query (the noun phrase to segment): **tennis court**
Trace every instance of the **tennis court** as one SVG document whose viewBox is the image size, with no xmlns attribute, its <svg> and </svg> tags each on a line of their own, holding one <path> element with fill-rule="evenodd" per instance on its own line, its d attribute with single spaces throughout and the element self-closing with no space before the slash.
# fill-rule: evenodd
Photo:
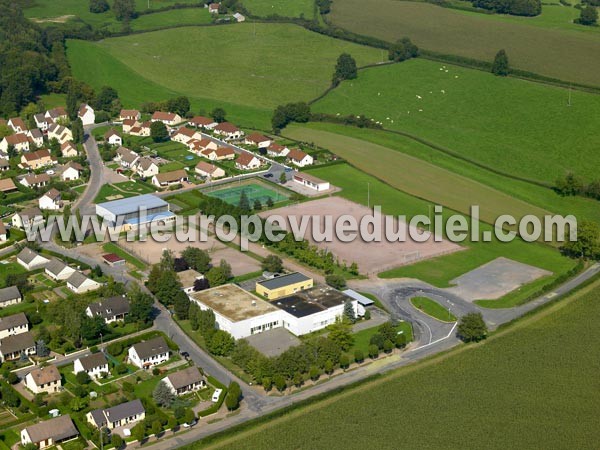
<svg viewBox="0 0 600 450">
<path fill-rule="evenodd" d="M 289 197 L 282 193 L 268 188 L 259 184 L 253 183 L 226 188 L 209 192 L 205 192 L 206 195 L 218 198 L 232 205 L 238 205 L 243 191 L 248 198 L 251 206 L 257 199 L 264 205 L 270 197 L 274 204 L 280 202 L 287 200 Z"/>
</svg>

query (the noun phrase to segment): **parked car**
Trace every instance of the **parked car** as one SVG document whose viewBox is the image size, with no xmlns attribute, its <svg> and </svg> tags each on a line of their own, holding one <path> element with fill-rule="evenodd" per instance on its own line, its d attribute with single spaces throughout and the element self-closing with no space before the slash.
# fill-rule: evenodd
<svg viewBox="0 0 600 450">
<path fill-rule="evenodd" d="M 264 174 L 263 177 L 266 178 L 272 178 L 273 176 L 273 174 L 271 173 L 266 173 L 268 174 Z"/>
<path fill-rule="evenodd" d="M 220 396 L 222 392 L 222 389 L 216 389 L 213 394 L 212 399 L 211 399 L 213 403 L 217 403 L 219 400 Z"/>
</svg>

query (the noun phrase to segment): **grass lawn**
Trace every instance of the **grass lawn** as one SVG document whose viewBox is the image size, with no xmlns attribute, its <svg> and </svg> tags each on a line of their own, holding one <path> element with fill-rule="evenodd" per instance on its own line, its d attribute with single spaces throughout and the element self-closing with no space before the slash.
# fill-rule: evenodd
<svg viewBox="0 0 600 450">
<path fill-rule="evenodd" d="M 452 351 L 403 368 L 369 382 L 364 382 L 322 401 L 298 408 L 279 417 L 266 420 L 237 433 L 227 434 L 220 439 L 206 439 L 187 448 L 225 448 L 229 450 L 281 448 L 342 448 L 347 449 L 390 448 L 390 442 L 398 442 L 398 405 L 413 405 L 407 413 L 402 415 L 402 441 L 420 449 L 462 448 L 466 434 L 474 442 L 485 442 L 485 449 L 530 448 L 594 448 L 600 440 L 600 428 L 596 427 L 598 406 L 600 399 L 597 378 L 600 343 L 600 334 L 596 322 L 588 319 L 600 315 L 600 284 L 596 283 L 583 291 L 550 307 L 536 316 L 527 318 L 477 345 L 462 346 Z M 560 336 L 560 345 L 550 344 L 556 336 Z M 581 345 L 581 336 L 586 336 L 587 345 Z M 504 426 L 508 417 L 511 425 Z M 361 433 L 355 432 L 360 423 Z M 340 410 L 345 418 L 340 421 Z"/>
<path fill-rule="evenodd" d="M 496 258 L 502 256 L 551 271 L 553 275 L 545 280 L 549 283 L 559 275 L 568 271 L 576 265 L 575 261 L 563 256 L 555 249 L 546 245 L 515 240 L 509 243 L 493 242 L 463 242 L 469 249 L 427 260 L 381 273 L 380 277 L 387 278 L 406 277 L 420 279 L 439 287 L 448 287 L 451 280 Z M 333 185 L 343 188 L 339 195 L 352 201 L 365 205 L 367 201 L 365 186 L 369 183 L 371 200 L 381 205 L 383 214 L 399 215 L 404 214 L 411 217 L 417 214 L 428 215 L 430 203 L 402 192 L 346 164 L 341 164 L 314 169 L 309 172 L 317 177 L 330 181 Z M 516 304 L 528 296 L 522 294 L 511 297 L 511 303 Z M 491 230 L 490 226 L 481 223 L 480 232 Z M 445 214 L 452 215 L 453 211 L 447 210 Z"/>
<path fill-rule="evenodd" d="M 103 244 L 103 250 L 109 253 L 114 253 L 126 260 L 130 264 L 140 270 L 146 270 L 146 264 L 124 250 L 120 247 L 114 243 L 110 242 Z"/>
<path fill-rule="evenodd" d="M 250 11 L 252 15 L 266 17 L 274 15 L 285 17 L 303 17 L 306 19 L 311 19 L 314 15 L 314 3 L 310 0 L 243 0 L 242 3 L 244 7 Z"/>
<path fill-rule="evenodd" d="M 207 8 L 189 8 L 185 9 L 178 9 L 139 16 L 131 22 L 131 28 L 135 31 L 156 29 L 156 28 L 172 26 L 196 25 L 207 24 L 211 22 L 211 17 Z"/>
<path fill-rule="evenodd" d="M 465 206 L 476 203 L 473 199 L 481 197 L 482 192 L 491 193 L 501 191 L 523 202 L 519 202 L 504 197 L 502 204 L 505 213 L 508 208 L 518 212 L 525 202 L 543 209 L 564 215 L 573 214 L 580 219 L 585 219 L 600 222 L 600 209 L 596 200 L 579 197 L 563 197 L 556 194 L 553 190 L 526 182 L 514 180 L 469 163 L 400 135 L 381 130 L 365 129 L 325 123 L 311 123 L 301 126 L 294 125 L 285 129 L 284 133 L 302 140 L 334 148 L 339 155 L 346 155 L 354 166 L 383 179 L 392 185 L 408 192 L 413 192 L 418 188 L 417 195 L 452 207 L 458 210 L 464 210 Z M 451 180 L 448 176 L 437 178 L 435 183 L 425 184 L 413 177 L 412 172 L 418 169 L 426 179 L 433 175 L 448 174 L 434 170 L 426 170 L 432 165 L 414 164 L 414 159 L 388 155 L 390 149 L 419 159 L 462 176 L 453 180 L 461 180 L 461 184 L 444 183 L 445 190 L 437 190 L 437 186 L 444 180 Z M 357 152 L 357 145 L 369 149 L 369 157 L 374 151 L 388 158 L 392 158 L 393 166 L 401 164 L 411 170 L 404 172 L 402 177 L 388 176 L 393 171 L 388 168 L 376 171 L 372 168 L 377 165 L 377 161 Z M 455 196 L 467 186 L 472 186 L 475 191 L 469 193 L 468 198 Z M 490 207 L 496 209 L 496 204 L 487 200 L 481 205 L 484 211 Z M 381 147 L 370 147 L 369 143 L 377 144 Z M 503 198 L 494 194 L 497 201 Z M 495 190 L 485 189 L 486 185 Z"/>
<path fill-rule="evenodd" d="M 600 144 L 600 137 L 593 131 L 598 127 L 594 118 L 600 115 L 600 95 L 578 92 L 572 92 L 572 107 L 567 106 L 568 90 L 511 78 L 496 77 L 485 72 L 448 65 L 441 71 L 442 64 L 422 59 L 417 59 L 398 64 L 360 71 L 358 79 L 343 83 L 314 106 L 315 111 L 346 114 L 362 114 L 381 122 L 386 129 L 405 131 L 490 167 L 508 173 L 550 183 L 570 171 L 589 180 L 597 178 L 596 168 L 600 163 L 600 154 L 594 151 Z"/>
<path fill-rule="evenodd" d="M 149 193 L 156 192 L 152 188 L 144 184 L 133 181 L 112 184 L 107 184 L 103 185 L 94 201 L 96 203 L 100 203 L 121 198 L 127 198 Z M 110 197 L 116 197 L 111 199 Z"/>
<path fill-rule="evenodd" d="M 60 106 L 64 106 L 66 103 L 66 94 L 53 93 L 49 94 L 41 95 L 39 98 L 43 103 L 46 109 L 54 108 Z"/>
<path fill-rule="evenodd" d="M 7 264 L 0 264 L 0 288 L 3 288 L 7 286 L 6 282 L 6 278 L 10 275 L 15 274 L 22 274 L 28 271 L 16 262 L 11 262 Z"/>
<path fill-rule="evenodd" d="M 409 300 L 413 306 L 421 311 L 426 314 L 434 318 L 443 322 L 455 322 L 457 319 L 450 311 L 435 301 L 426 297 L 414 297 Z"/>
<path fill-rule="evenodd" d="M 600 85 L 598 74 L 600 67 L 600 59 L 593 57 L 600 53 L 599 29 L 591 30 L 587 27 L 564 23 L 572 30 L 560 29 L 547 29 L 529 24 L 544 21 L 544 13 L 538 18 L 497 16 L 459 11 L 426 3 L 391 0 L 336 0 L 329 18 L 334 24 L 362 35 L 369 35 L 392 42 L 407 35 L 421 48 L 442 53 L 468 57 L 491 62 L 499 49 L 506 49 L 512 66 L 551 77 L 585 84 Z M 560 9 L 567 9 L 556 5 Z"/>
<path fill-rule="evenodd" d="M 74 76 L 97 88 L 107 84 L 118 90 L 125 105 L 138 107 L 142 102 L 165 99 L 179 95 L 189 95 L 194 111 L 209 111 L 216 106 L 222 106 L 227 111 L 229 119 L 245 127 L 269 128 L 272 108 L 279 104 L 310 99 L 322 93 L 329 85 L 335 62 L 341 52 L 350 52 L 360 65 L 378 62 L 381 58 L 380 51 L 310 32 L 298 26 L 285 24 L 239 24 L 235 26 L 182 28 L 102 40 L 96 43 L 69 40 L 67 44 L 69 58 Z M 222 52 L 222 45 L 227 42 L 227 52 Z"/>
<path fill-rule="evenodd" d="M 354 343 L 352 348 L 349 352 L 352 356 L 355 349 L 361 349 L 366 359 L 368 356 L 368 348 L 370 344 L 370 340 L 373 335 L 378 333 L 378 326 L 374 327 L 365 329 L 353 334 L 354 339 Z M 399 322 L 396 328 L 397 333 L 401 331 L 407 336 L 407 342 L 412 341 L 412 328 L 409 322 Z"/>
</svg>

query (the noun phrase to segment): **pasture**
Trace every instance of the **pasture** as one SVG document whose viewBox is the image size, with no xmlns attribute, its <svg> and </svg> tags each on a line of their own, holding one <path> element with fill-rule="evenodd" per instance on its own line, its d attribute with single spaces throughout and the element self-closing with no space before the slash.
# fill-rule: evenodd
<svg viewBox="0 0 600 450">
<path fill-rule="evenodd" d="M 536 22 L 536 18 L 520 18 L 520 24 L 512 20 L 496 20 L 485 14 L 471 13 L 440 7 L 427 3 L 390 0 L 371 0 L 366 2 L 358 0 L 336 0 L 332 7 L 331 20 L 336 25 L 362 35 L 369 35 L 391 42 L 407 36 L 421 48 L 446 54 L 456 55 L 488 61 L 492 61 L 496 52 L 502 48 L 506 50 L 513 66 L 522 69 L 567 81 L 600 86 L 600 59 L 596 57 L 600 52 L 600 41 L 596 33 L 576 30 L 572 31 L 532 26 L 528 22 Z"/>
<path fill-rule="evenodd" d="M 351 449 L 408 447 L 422 449 L 464 448 L 466 435 L 471 442 L 480 442 L 487 449 L 526 448 L 594 448 L 600 439 L 600 428 L 596 426 L 600 393 L 597 382 L 598 361 L 600 357 L 600 331 L 591 317 L 597 317 L 600 312 L 600 283 L 596 284 L 490 337 L 481 344 L 464 346 L 413 365 L 402 368 L 370 382 L 363 382 L 321 401 L 295 409 L 277 417 L 272 417 L 234 433 L 192 444 L 186 449 L 225 448 L 229 450 L 285 448 L 338 448 Z M 401 414 L 402 432 L 399 436 L 399 409 L 410 404 L 410 412 Z M 553 345 L 556 336 L 560 336 L 560 345 Z M 586 336 L 586 345 L 582 344 L 581 336 Z"/>
<path fill-rule="evenodd" d="M 269 198 L 276 204 L 288 200 L 289 197 L 278 190 L 269 188 L 261 184 L 253 183 L 248 184 L 236 185 L 215 190 L 208 190 L 204 193 L 211 197 L 219 198 L 229 204 L 237 206 L 239 205 L 242 193 L 245 193 L 249 201 L 250 207 L 253 207 L 254 201 L 259 200 L 264 207 Z"/>
<path fill-rule="evenodd" d="M 312 142 L 329 149 L 363 171 L 372 175 L 407 193 L 444 206 L 468 215 L 472 205 L 480 205 L 480 219 L 492 224 L 500 214 L 511 214 L 517 218 L 531 213 L 540 217 L 548 212 L 542 209 L 514 198 L 509 195 L 430 163 L 398 151 L 376 144 L 323 130 L 296 126 L 285 130 L 285 135 L 308 142 Z M 424 145 L 413 141 L 405 140 L 402 144 L 418 152 L 423 149 Z"/>
<path fill-rule="evenodd" d="M 588 180 L 596 178 L 600 155 L 596 150 L 600 145 L 596 117 L 600 116 L 600 95 L 574 91 L 571 95 L 571 106 L 568 106 L 569 90 L 511 78 L 496 77 L 489 73 L 420 59 L 416 59 L 397 64 L 363 70 L 356 79 L 344 83 L 313 106 L 315 111 L 337 114 L 362 114 L 381 122 L 386 129 L 405 131 L 490 167 L 515 175 L 550 183 L 570 171 Z"/>
<path fill-rule="evenodd" d="M 256 16 L 267 17 L 275 15 L 283 17 L 302 17 L 306 19 L 311 19 L 314 15 L 314 2 L 310 0 L 243 0 L 242 2 L 244 6 L 252 15 Z"/>
<path fill-rule="evenodd" d="M 340 148 L 338 139 L 354 138 L 361 141 L 360 145 L 377 144 L 382 147 L 409 155 L 450 171 L 470 180 L 475 190 L 470 193 L 468 198 L 459 199 L 465 203 L 475 203 L 470 198 L 480 197 L 477 186 L 485 185 L 534 206 L 563 215 L 574 214 L 579 220 L 584 219 L 600 222 L 600 209 L 596 200 L 580 197 L 563 197 L 556 194 L 553 190 L 523 181 L 518 181 L 457 158 L 403 136 L 385 131 L 358 128 L 326 123 L 308 123 L 301 126 L 297 125 L 288 126 L 285 130 L 285 134 L 307 142 L 313 142 L 319 145 L 335 147 L 339 154 L 348 153 L 352 150 L 351 141 L 346 141 L 347 146 Z M 402 176 L 387 180 L 392 185 L 408 192 L 418 187 L 420 192 L 432 189 L 419 181 L 417 186 L 405 184 L 405 180 L 413 178 Z M 375 160 L 358 156 L 351 161 L 354 166 L 383 179 L 382 174 L 392 170 L 374 172 L 371 168 Z M 445 183 L 444 197 L 426 198 L 446 205 L 458 187 Z M 410 160 L 401 158 L 392 161 L 391 167 L 399 167 L 401 160 L 404 165 Z M 504 211 L 512 210 L 511 203 L 503 203 Z M 462 211 L 461 203 L 456 203 L 452 208 Z M 403 166 L 412 171 L 417 170 L 413 165 Z M 491 202 L 485 201 L 485 209 L 493 206 Z M 443 178 L 438 178 L 434 184 L 442 184 Z M 425 171 L 424 175 L 427 179 L 431 176 Z M 337 136 L 330 136 L 333 132 Z M 370 152 L 374 149 L 369 146 Z"/>
<path fill-rule="evenodd" d="M 68 40 L 68 55 L 74 75 L 95 87 L 111 85 L 121 93 L 125 104 L 136 106 L 145 101 L 164 99 L 178 95 L 190 95 L 193 108 L 208 111 L 218 105 L 227 111 L 231 120 L 269 127 L 272 109 L 279 104 L 315 98 L 329 86 L 337 57 L 344 52 L 352 54 L 360 65 L 378 62 L 382 56 L 378 50 L 326 37 L 306 30 L 298 26 L 285 24 L 239 24 L 231 27 L 188 27 L 108 39 L 95 43 Z M 262 111 L 255 117 L 257 110 Z"/>
<path fill-rule="evenodd" d="M 416 278 L 439 287 L 450 287 L 452 280 L 501 256 L 546 270 L 554 274 L 544 280 L 544 284 L 552 281 L 561 274 L 575 267 L 576 262 L 563 256 L 556 250 L 544 244 L 528 243 L 517 239 L 509 243 L 503 243 L 496 240 L 489 242 L 473 242 L 465 241 L 466 250 L 400 267 L 378 274 L 382 278 Z M 341 188 L 340 196 L 363 205 L 367 205 L 367 183 L 370 187 L 370 195 L 371 205 L 381 205 L 383 214 L 392 215 L 405 215 L 409 218 L 418 214 L 428 215 L 433 204 L 422 199 L 412 196 L 346 164 L 339 164 L 333 166 L 311 169 L 310 173 L 320 178 L 324 179 Z M 498 308 L 517 305 L 542 286 L 538 283 L 524 286 L 518 293 L 513 293 L 494 301 Z M 480 223 L 480 233 L 493 229 L 489 225 Z M 447 218 L 453 211 L 445 209 L 443 217 Z"/>
<path fill-rule="evenodd" d="M 112 8 L 103 13 L 96 14 L 89 11 L 89 2 L 80 0 L 35 0 L 23 10 L 25 16 L 39 23 L 63 22 L 71 20 L 78 19 L 94 28 L 112 31 L 118 31 L 122 29 L 123 23 L 116 20 Z M 136 30 L 141 30 L 163 26 L 182 24 L 207 23 L 211 21 L 208 11 L 203 8 L 196 8 L 197 12 L 190 9 L 166 11 L 139 16 L 131 21 L 131 29 Z M 149 8 L 153 10 L 178 4 L 199 4 L 198 0 L 135 0 L 136 6 L 136 11 L 141 12 Z"/>
</svg>

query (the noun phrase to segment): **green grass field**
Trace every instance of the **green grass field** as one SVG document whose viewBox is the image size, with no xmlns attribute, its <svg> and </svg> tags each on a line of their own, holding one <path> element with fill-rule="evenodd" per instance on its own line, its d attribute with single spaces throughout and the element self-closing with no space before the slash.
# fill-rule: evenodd
<svg viewBox="0 0 600 450">
<path fill-rule="evenodd" d="M 269 198 L 275 203 L 286 201 L 289 197 L 280 192 L 255 183 L 251 183 L 238 186 L 233 186 L 217 190 L 204 192 L 209 196 L 221 199 L 227 203 L 233 205 L 239 205 L 241 195 L 243 191 L 248 198 L 251 208 L 255 200 L 259 200 L 263 206 L 265 205 Z"/>
<path fill-rule="evenodd" d="M 484 14 L 470 13 L 440 7 L 427 3 L 387 0 L 373 0 L 365 2 L 358 0 L 336 0 L 332 7 L 331 20 L 334 24 L 359 34 L 372 36 L 392 42 L 408 35 L 419 47 L 437 52 L 491 61 L 498 50 L 505 48 L 513 67 L 568 81 L 600 86 L 600 59 L 595 57 L 600 51 L 600 40 L 595 32 L 578 31 L 573 24 L 574 31 L 551 29 L 528 25 L 529 22 L 535 22 L 536 18 L 520 18 L 521 22 L 496 20 Z"/>
<path fill-rule="evenodd" d="M 107 184 L 103 185 L 93 203 L 101 203 L 107 201 L 116 200 L 120 198 L 127 198 L 154 192 L 156 191 L 144 184 L 133 181 L 129 181 L 125 182 L 112 184 Z M 116 198 L 109 198 L 114 197 Z"/>
<path fill-rule="evenodd" d="M 249 10 L 253 15 L 257 16 L 266 17 L 274 15 L 285 17 L 302 17 L 306 19 L 311 19 L 314 15 L 314 3 L 310 0 L 243 0 L 242 2 L 245 8 Z"/>
<path fill-rule="evenodd" d="M 226 448 L 230 450 L 244 449 L 305 448 L 342 448 L 346 449 L 383 448 L 452 449 L 465 448 L 465 439 L 487 449 L 528 448 L 595 448 L 600 438 L 600 429 L 596 424 L 600 392 L 597 381 L 600 340 L 600 333 L 594 321 L 589 319 L 600 314 L 600 285 L 596 283 L 580 293 L 547 309 L 534 317 L 527 318 L 478 345 L 463 346 L 453 351 L 401 369 L 371 382 L 363 382 L 323 401 L 299 408 L 217 440 L 196 443 L 186 448 Z M 552 345 L 558 335 L 561 345 Z"/>
<path fill-rule="evenodd" d="M 162 100 L 179 95 L 189 95 L 194 111 L 209 111 L 216 106 L 224 107 L 229 119 L 245 126 L 269 127 L 272 109 L 282 103 L 312 99 L 323 92 L 329 85 L 337 57 L 343 52 L 350 52 L 360 65 L 377 62 L 382 54 L 377 50 L 312 33 L 298 26 L 283 24 L 244 24 L 229 27 L 213 27 L 181 28 L 104 40 L 97 43 L 68 40 L 67 51 L 74 75 L 96 88 L 107 84 L 116 88 L 126 106 L 139 106 L 144 101 Z M 222 51 L 225 44 L 228 51 Z"/>
<path fill-rule="evenodd" d="M 349 155 L 354 148 L 346 138 L 360 139 L 362 146 L 372 143 L 412 156 L 470 179 L 470 184 L 474 186 L 483 184 L 537 207 L 563 215 L 574 214 L 579 220 L 584 219 L 600 222 L 600 209 L 596 200 L 579 197 L 561 197 L 552 190 L 529 183 L 515 180 L 495 173 L 459 159 L 400 135 L 384 131 L 351 127 L 325 123 L 310 123 L 300 126 L 296 125 L 290 126 L 284 130 L 284 134 L 296 137 L 297 139 L 322 145 L 331 145 L 340 155 L 344 154 Z M 436 179 L 432 186 L 425 186 L 419 179 L 416 186 L 409 184 L 405 181 L 415 178 L 405 172 L 402 177 L 394 177 L 387 180 L 390 184 L 408 192 L 418 189 L 419 196 L 423 197 L 422 192 L 430 192 L 437 184 L 441 184 L 442 179 Z M 475 203 L 473 199 L 480 197 L 479 189 L 469 194 L 468 198 L 457 198 L 453 195 L 462 189 L 462 184 L 455 186 L 444 182 L 445 191 L 440 193 L 442 197 L 435 197 L 435 201 L 443 203 L 452 199 L 471 204 Z M 372 171 L 373 161 L 358 154 L 351 161 L 355 166 L 382 179 L 382 174 L 391 171 L 388 167 L 385 171 Z M 400 157 L 392 162 L 391 168 L 412 161 Z M 502 203 L 505 209 L 511 208 L 512 201 Z M 432 172 L 423 172 L 424 179 L 430 179 Z M 455 209 L 462 210 L 459 202 L 454 201 Z M 340 140 L 344 141 L 348 145 L 340 146 Z M 491 203 L 486 200 L 485 204 L 488 208 Z M 411 165 L 411 171 L 416 169 Z M 369 146 L 370 152 L 374 149 Z"/>
<path fill-rule="evenodd" d="M 516 217 L 532 214 L 541 217 L 548 212 L 509 195 L 415 157 L 378 145 L 341 134 L 354 129 L 339 127 L 340 135 L 319 129 L 296 126 L 285 130 L 285 135 L 308 142 L 313 142 L 334 152 L 358 168 L 407 193 L 469 215 L 471 205 L 480 205 L 480 217 L 485 221 L 492 224 L 500 214 L 511 214 Z M 426 151 L 423 144 L 405 139 L 402 145 L 408 147 L 414 152 Z M 400 169 L 402 175 L 398 177 Z"/>
<path fill-rule="evenodd" d="M 89 11 L 89 2 L 82 0 L 34 0 L 24 11 L 25 16 L 41 24 L 56 22 L 61 22 L 78 19 L 95 28 L 113 31 L 118 31 L 122 29 L 123 23 L 116 20 L 112 9 L 100 14 L 94 14 Z M 143 30 L 166 26 L 181 24 L 210 23 L 210 18 L 207 9 L 197 7 L 197 11 L 190 9 L 168 11 L 144 15 L 131 21 L 131 29 L 136 30 Z M 179 4 L 199 4 L 198 0 L 147 0 L 136 0 L 136 11 L 140 12 L 147 10 L 149 4 L 151 10 Z"/>
<path fill-rule="evenodd" d="M 355 349 L 361 349 L 366 358 L 368 354 L 368 348 L 370 344 L 370 340 L 373 335 L 378 333 L 378 326 L 370 328 L 365 329 L 353 334 L 354 340 L 353 346 L 349 353 L 349 354 L 353 354 Z M 412 341 L 412 328 L 409 322 L 404 321 L 397 324 L 396 329 L 397 332 L 401 331 L 405 334 L 407 338 L 407 342 Z"/>
<path fill-rule="evenodd" d="M 520 240 L 515 240 L 509 243 L 504 243 L 494 240 L 490 242 L 463 242 L 467 250 L 426 260 L 410 265 L 404 266 L 379 274 L 383 278 L 395 278 L 406 277 L 419 279 L 439 287 L 449 287 L 451 280 L 496 258 L 502 256 L 551 271 L 553 275 L 545 279 L 545 284 L 553 281 L 559 274 L 567 272 L 576 265 L 575 261 L 563 256 L 556 250 L 546 245 L 535 243 L 526 243 Z M 367 205 L 366 187 L 369 182 L 371 204 L 381 205 L 383 214 L 399 215 L 403 214 L 410 218 L 417 214 L 428 215 L 431 203 L 400 191 L 346 164 L 339 164 L 333 166 L 311 169 L 310 173 L 318 177 L 329 181 L 342 189 L 339 195 L 360 204 Z M 519 291 L 513 292 L 495 301 L 494 305 L 498 307 L 509 307 L 520 303 L 532 293 L 527 285 Z M 481 223 L 480 232 L 491 230 L 490 226 Z M 444 210 L 444 217 L 455 213 L 450 210 Z M 536 289 L 542 286 L 536 285 Z"/>
<path fill-rule="evenodd" d="M 426 297 L 414 297 L 409 300 L 413 306 L 424 313 L 438 320 L 445 322 L 453 322 L 458 319 L 447 309 L 435 301 Z"/>
<path fill-rule="evenodd" d="M 11 262 L 6 264 L 0 264 L 0 288 L 6 287 L 6 279 L 9 275 L 14 274 L 16 275 L 25 273 L 28 271 L 16 262 Z"/>
<path fill-rule="evenodd" d="M 342 84 L 314 106 L 315 111 L 346 114 L 363 114 L 383 123 L 385 128 L 408 132 L 474 160 L 505 172 L 551 183 L 569 170 L 588 179 L 597 178 L 596 168 L 600 163 L 600 154 L 594 151 L 600 144 L 595 117 L 600 116 L 600 95 L 572 92 L 572 106 L 567 106 L 569 90 L 510 78 L 496 77 L 489 73 L 418 59 L 398 64 L 361 71 L 357 79 Z"/>
</svg>

